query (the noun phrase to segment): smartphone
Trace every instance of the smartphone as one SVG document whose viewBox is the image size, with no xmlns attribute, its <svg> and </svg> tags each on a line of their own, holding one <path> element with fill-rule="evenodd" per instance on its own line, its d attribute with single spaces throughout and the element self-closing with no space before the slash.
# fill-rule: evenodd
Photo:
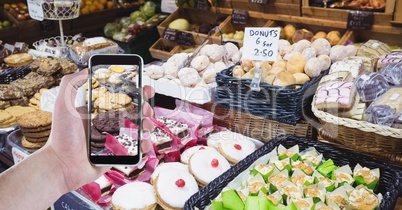
<svg viewBox="0 0 402 210">
<path fill-rule="evenodd" d="M 102 54 L 100 55 L 93 55 L 89 60 L 89 68 L 90 72 L 88 80 L 86 84 L 87 92 L 87 102 L 90 119 L 87 124 L 88 128 L 87 143 L 88 141 L 88 156 L 90 163 L 97 166 L 122 165 L 134 165 L 139 163 L 142 158 L 140 146 L 142 122 L 142 114 L 141 107 L 143 99 L 142 86 L 142 74 L 143 60 L 139 55 L 133 54 Z"/>
</svg>

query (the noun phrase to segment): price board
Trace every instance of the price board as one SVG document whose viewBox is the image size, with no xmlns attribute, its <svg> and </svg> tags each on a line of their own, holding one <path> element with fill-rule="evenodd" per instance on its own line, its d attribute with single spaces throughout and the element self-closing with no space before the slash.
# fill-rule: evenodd
<svg viewBox="0 0 402 210">
<path fill-rule="evenodd" d="M 374 14 L 373 12 L 361 11 L 350 11 L 348 16 L 347 25 L 347 29 L 352 30 L 371 30 L 374 20 Z"/>
<path fill-rule="evenodd" d="M 231 19 L 233 24 L 241 24 L 246 25 L 248 22 L 248 15 L 249 17 L 248 11 L 242 10 L 233 10 L 231 15 L 232 19 Z"/>
<path fill-rule="evenodd" d="M 179 30 L 178 35 L 177 43 L 183 45 L 190 46 L 194 45 L 193 39 L 193 35 L 190 33 L 188 33 L 180 31 Z"/>
<path fill-rule="evenodd" d="M 179 31 L 175 29 L 167 28 L 166 28 L 163 33 L 163 37 L 162 35 L 163 38 L 168 40 L 175 41 L 177 40 L 178 34 Z"/>
<path fill-rule="evenodd" d="M 243 44 L 243 58 L 252 60 L 269 61 L 276 61 L 278 54 L 278 45 L 280 34 L 280 27 L 245 27 L 245 32 Z"/>
</svg>

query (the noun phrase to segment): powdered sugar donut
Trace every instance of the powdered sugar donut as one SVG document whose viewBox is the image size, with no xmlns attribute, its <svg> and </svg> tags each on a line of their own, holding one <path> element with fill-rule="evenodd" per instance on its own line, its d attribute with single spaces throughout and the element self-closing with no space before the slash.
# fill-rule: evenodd
<svg viewBox="0 0 402 210">
<path fill-rule="evenodd" d="M 219 152 L 211 150 L 199 150 L 192 155 L 189 160 L 189 170 L 194 176 L 200 186 L 205 186 L 214 179 L 219 176 L 230 168 L 230 164 Z"/>
<path fill-rule="evenodd" d="M 150 184 L 143 182 L 132 182 L 122 186 L 115 191 L 112 197 L 111 203 L 113 210 L 126 210 L 137 209 L 152 210 L 156 208 L 156 199 L 154 189 Z"/>
<path fill-rule="evenodd" d="M 254 143 L 250 140 L 246 138 L 233 138 L 232 140 L 226 141 L 219 141 L 218 145 L 218 149 L 221 154 L 230 162 L 234 164 L 238 163 L 240 161 L 256 150 L 256 147 Z"/>
<path fill-rule="evenodd" d="M 182 163 L 178 162 L 169 162 L 165 163 L 162 163 L 157 166 L 151 176 L 151 183 L 155 183 L 154 182 L 156 178 L 161 172 L 172 169 L 177 170 L 182 170 L 188 172 L 188 166 Z"/>
<path fill-rule="evenodd" d="M 162 172 L 157 176 L 154 183 L 154 187 L 156 194 L 156 198 L 160 206 L 164 209 L 182 209 L 185 203 L 194 193 L 198 192 L 198 186 L 196 181 L 192 175 L 188 172 L 180 170 L 173 169 L 169 169 Z"/>
<path fill-rule="evenodd" d="M 181 155 L 180 161 L 185 164 L 188 164 L 188 162 L 190 158 L 196 151 L 205 149 L 209 150 L 213 150 L 216 151 L 216 149 L 212 147 L 206 146 L 193 146 L 193 147 L 186 149 Z"/>
</svg>

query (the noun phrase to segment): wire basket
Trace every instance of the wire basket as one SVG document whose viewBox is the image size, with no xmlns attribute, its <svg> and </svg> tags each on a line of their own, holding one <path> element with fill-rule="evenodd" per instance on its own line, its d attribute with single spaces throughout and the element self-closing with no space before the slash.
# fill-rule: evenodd
<svg viewBox="0 0 402 210">
<path fill-rule="evenodd" d="M 53 0 L 49 1 L 45 1 L 42 3 L 42 7 L 45 19 L 54 20 L 65 20 L 77 18 L 79 15 L 81 0 Z"/>
</svg>

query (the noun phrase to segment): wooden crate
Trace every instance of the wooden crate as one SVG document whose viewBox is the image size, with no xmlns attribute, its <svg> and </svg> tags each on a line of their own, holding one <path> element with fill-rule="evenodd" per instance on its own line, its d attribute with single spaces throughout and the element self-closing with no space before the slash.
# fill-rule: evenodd
<svg viewBox="0 0 402 210">
<path fill-rule="evenodd" d="M 395 7 L 395 11 L 393 21 L 391 21 L 397 24 L 402 25 L 402 0 L 397 0 Z"/>
<path fill-rule="evenodd" d="M 15 39 L 18 37 L 18 28 L 16 24 L 14 23 L 5 15 L 3 10 L 0 10 L 0 20 L 3 20 L 1 21 L 7 20 L 11 22 L 11 27 L 1 29 L 0 32 L 0 40 L 7 43 L 12 43 L 18 40 Z"/>
<path fill-rule="evenodd" d="M 310 17 L 330 20 L 347 21 L 349 13 L 350 10 L 344 9 L 340 9 L 326 8 L 309 6 L 309 0 L 302 0 L 302 16 L 306 17 Z M 390 23 L 393 19 L 393 17 L 395 6 L 395 0 L 387 0 L 386 3 L 385 11 L 383 12 L 375 12 L 374 21 L 373 25 L 390 25 Z"/>
<path fill-rule="evenodd" d="M 109 22 L 111 22 L 115 21 L 117 9 L 107 9 L 105 10 L 100 12 L 90 13 L 92 14 L 81 15 L 77 18 L 72 20 L 71 29 L 73 34 L 82 33 L 90 33 L 90 32 L 103 30 L 104 26 Z"/>
<path fill-rule="evenodd" d="M 267 26 L 270 27 L 284 27 L 288 24 L 292 24 L 297 29 L 303 29 L 303 28 L 311 31 L 315 34 L 316 33 L 319 31 L 323 31 L 327 33 L 331 31 L 339 31 L 342 37 L 341 37 L 340 41 L 342 40 L 347 31 L 346 29 L 336 27 L 328 26 L 321 25 L 320 22 L 317 22 L 316 25 L 311 23 L 296 22 L 286 21 L 282 21 L 274 20 L 276 21 L 271 21 L 271 23 Z M 338 45 L 340 43 L 339 41 Z"/>
<path fill-rule="evenodd" d="M 30 44 L 36 41 L 46 38 L 58 36 L 60 35 L 59 25 L 59 21 L 51 21 L 52 22 L 54 23 L 54 28 L 53 30 L 45 31 L 42 30 L 41 22 L 33 19 L 22 21 L 17 20 L 16 18 L 6 11 L 4 9 L 4 13 L 6 17 L 7 18 L 18 27 L 18 37 L 15 38 L 16 40 L 25 42 Z M 69 34 L 71 30 L 71 20 L 65 20 L 62 22 L 65 35 Z M 50 21 L 49 19 L 44 21 Z"/>
<path fill-rule="evenodd" d="M 190 30 L 185 32 L 192 33 L 195 37 L 198 33 L 193 31 L 198 31 L 199 27 L 202 23 L 207 23 L 214 24 L 218 18 L 226 18 L 228 14 L 223 14 L 215 12 L 202 10 L 198 10 L 186 8 L 182 8 L 184 9 L 178 9 L 167 17 L 165 20 L 158 25 L 158 31 L 161 37 L 163 36 L 164 30 L 168 27 L 171 22 L 179 18 L 183 18 L 189 21 L 190 25 Z"/>
<path fill-rule="evenodd" d="M 378 32 L 369 31 L 371 32 L 356 30 L 353 31 L 351 30 L 345 34 L 345 36 L 341 39 L 340 44 L 345 44 L 349 41 L 353 42 L 354 43 L 364 43 L 369 40 L 372 39 L 380 41 L 390 45 L 395 45 L 401 47 L 402 47 L 402 43 L 401 34 L 389 34 Z"/>
<path fill-rule="evenodd" d="M 199 46 L 199 44 L 203 42 L 207 36 L 203 34 L 198 34 L 194 36 L 193 35 L 193 40 L 195 44 L 195 45 L 191 46 L 179 45 L 176 42 L 169 40 L 161 38 L 156 41 L 149 49 L 150 52 L 153 58 L 158 59 L 165 61 L 170 58 L 174 54 L 182 52 L 186 50 L 190 50 L 190 48 L 194 49 Z M 215 38 L 211 36 L 208 41 L 207 44 L 220 44 L 220 39 Z M 162 49 L 165 48 L 165 50 Z"/>
<path fill-rule="evenodd" d="M 266 19 L 265 19 L 256 13 L 249 13 L 247 24 L 236 24 L 232 23 L 232 17 L 228 16 L 224 22 L 222 23 L 220 27 L 222 34 L 234 33 L 237 31 L 244 31 L 245 26 L 246 27 L 266 27 L 270 24 L 270 20 Z M 243 40 L 229 39 L 222 39 L 222 41 L 229 41 L 238 43 L 238 46 L 241 47 L 243 46 Z M 216 39 L 220 40 L 220 33 L 218 32 L 213 35 Z"/>
</svg>

